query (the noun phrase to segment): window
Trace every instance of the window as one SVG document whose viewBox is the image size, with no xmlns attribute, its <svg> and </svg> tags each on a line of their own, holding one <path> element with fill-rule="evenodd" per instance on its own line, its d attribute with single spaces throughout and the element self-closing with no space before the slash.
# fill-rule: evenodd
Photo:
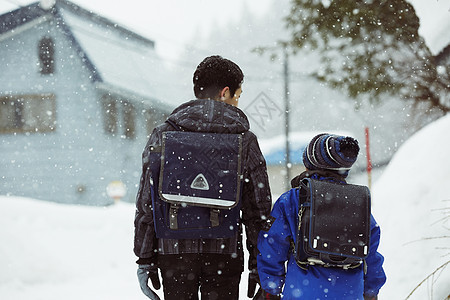
<svg viewBox="0 0 450 300">
<path fill-rule="evenodd" d="M 153 109 L 152 111 L 146 110 L 144 113 L 144 119 L 146 124 L 146 128 L 147 136 L 149 137 L 153 131 L 156 125 L 156 121 L 155 119 Z"/>
<path fill-rule="evenodd" d="M 147 137 L 148 136 L 149 137 L 153 131 L 156 126 L 162 123 L 167 119 L 168 115 L 164 113 L 162 113 L 153 109 L 148 109 L 144 111 L 144 120 L 146 124 Z"/>
<path fill-rule="evenodd" d="M 115 135 L 117 132 L 117 123 L 118 119 L 117 112 L 116 102 L 112 97 L 108 95 L 104 95 L 102 98 L 102 102 L 104 114 L 104 128 L 105 132 L 111 135 Z"/>
<path fill-rule="evenodd" d="M 40 64 L 40 73 L 44 75 L 54 74 L 54 45 L 53 40 L 49 37 L 45 37 L 40 40 L 38 48 Z"/>
<path fill-rule="evenodd" d="M 104 120 L 104 131 L 108 134 L 114 136 L 119 133 L 120 135 L 125 137 L 128 139 L 134 139 L 136 136 L 136 117 L 137 113 L 135 108 L 130 102 L 118 99 L 117 99 L 109 94 L 102 95 L 102 101 Z M 117 131 L 120 130 L 120 133 Z"/>
<path fill-rule="evenodd" d="M 0 97 L 0 133 L 13 133 L 36 132 L 49 132 L 55 130 L 56 120 L 56 104 L 55 95 L 51 94 L 44 94 L 40 95 L 15 95 Z"/>
<path fill-rule="evenodd" d="M 136 125 L 135 127 L 136 119 L 136 111 L 133 105 L 128 102 L 123 102 L 123 108 L 124 128 L 124 134 L 126 138 L 130 139 L 134 139 L 136 136 Z"/>
</svg>

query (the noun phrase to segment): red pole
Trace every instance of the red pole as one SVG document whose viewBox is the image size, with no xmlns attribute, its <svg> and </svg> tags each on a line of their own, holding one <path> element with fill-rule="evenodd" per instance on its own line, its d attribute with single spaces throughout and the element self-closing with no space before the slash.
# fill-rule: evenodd
<svg viewBox="0 0 450 300">
<path fill-rule="evenodd" d="M 371 187 L 371 178 L 372 164 L 370 154 L 369 128 L 367 127 L 365 127 L 365 134 L 366 148 L 367 166 L 368 180 L 368 184 L 369 190 Z"/>
</svg>

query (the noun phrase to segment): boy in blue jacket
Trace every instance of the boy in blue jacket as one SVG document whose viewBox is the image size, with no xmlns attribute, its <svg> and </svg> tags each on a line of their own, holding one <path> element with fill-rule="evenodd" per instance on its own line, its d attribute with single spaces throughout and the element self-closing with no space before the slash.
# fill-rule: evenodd
<svg viewBox="0 0 450 300">
<path fill-rule="evenodd" d="M 260 252 L 257 258 L 258 270 L 261 286 L 255 299 L 280 299 L 282 294 L 283 299 L 303 299 L 370 300 L 376 300 L 380 289 L 387 280 L 382 266 L 384 258 L 377 250 L 380 240 L 380 229 L 372 215 L 371 217 L 369 254 L 366 260 L 366 273 L 363 265 L 353 269 L 345 269 L 338 267 L 327 267 L 316 265 L 311 265 L 306 268 L 300 268 L 297 264 L 292 251 L 291 243 L 296 243 L 296 229 L 298 225 L 299 195 L 299 184 L 302 179 L 307 178 L 341 183 L 346 184 L 345 179 L 359 152 L 358 142 L 350 137 L 332 135 L 324 133 L 318 135 L 313 138 L 303 153 L 303 160 L 306 170 L 291 181 L 292 189 L 281 195 L 274 205 L 271 214 L 272 225 L 268 231 L 261 231 L 258 240 L 258 248 Z"/>
</svg>

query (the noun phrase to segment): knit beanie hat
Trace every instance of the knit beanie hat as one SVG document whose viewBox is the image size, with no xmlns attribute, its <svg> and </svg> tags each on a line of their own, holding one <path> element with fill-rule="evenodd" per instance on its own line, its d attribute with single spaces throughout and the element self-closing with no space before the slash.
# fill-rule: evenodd
<svg viewBox="0 0 450 300">
<path fill-rule="evenodd" d="M 350 137 L 346 137 L 324 133 L 316 136 L 312 139 L 306 148 L 303 153 L 303 162 L 305 167 L 309 170 L 328 170 L 337 172 L 340 175 L 346 177 L 350 169 L 356 160 L 359 152 L 359 148 L 358 141 Z"/>
</svg>

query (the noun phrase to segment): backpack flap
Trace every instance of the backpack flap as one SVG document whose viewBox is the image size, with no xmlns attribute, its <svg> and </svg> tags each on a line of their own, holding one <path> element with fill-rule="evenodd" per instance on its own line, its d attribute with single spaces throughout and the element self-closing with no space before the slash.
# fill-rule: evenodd
<svg viewBox="0 0 450 300">
<path fill-rule="evenodd" d="M 311 203 L 309 236 L 308 243 L 310 250 L 316 251 L 320 253 L 320 258 L 326 262 L 340 262 L 345 263 L 346 257 L 351 258 L 363 259 L 367 257 L 369 250 L 370 240 L 370 193 L 368 187 L 348 184 L 341 184 L 323 181 L 310 180 L 310 195 Z"/>
<path fill-rule="evenodd" d="M 172 238 L 208 238 L 229 237 L 234 235 L 239 225 L 241 189 L 242 185 L 242 167 L 241 162 L 242 134 L 221 134 L 173 131 L 163 132 L 162 147 L 160 155 L 160 167 L 156 199 L 158 203 L 154 206 L 157 237 Z"/>
<path fill-rule="evenodd" d="M 239 202 L 242 176 L 241 167 L 242 134 L 223 134 L 188 132 L 171 131 L 163 133 L 162 158 L 159 186 L 160 199 L 170 203 L 219 208 L 232 208 Z"/>
</svg>

